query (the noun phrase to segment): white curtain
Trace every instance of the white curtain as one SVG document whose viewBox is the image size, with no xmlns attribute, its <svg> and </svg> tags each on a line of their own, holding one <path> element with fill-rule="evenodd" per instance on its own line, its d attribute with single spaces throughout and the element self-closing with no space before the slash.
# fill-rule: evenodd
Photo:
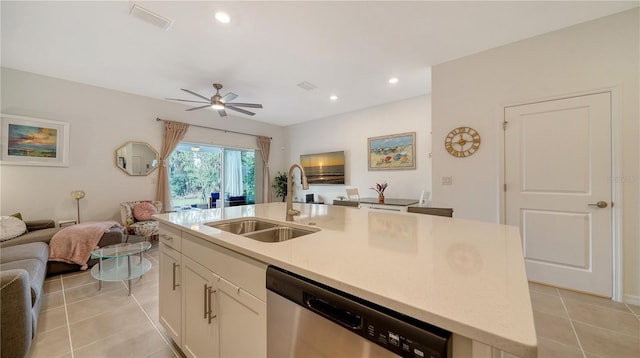
<svg viewBox="0 0 640 358">
<path fill-rule="evenodd" d="M 241 158 L 241 152 L 233 150 L 225 150 L 225 180 L 226 192 L 228 192 L 230 196 L 239 196 L 243 195 L 243 188 L 244 188 L 242 167 Z"/>
</svg>

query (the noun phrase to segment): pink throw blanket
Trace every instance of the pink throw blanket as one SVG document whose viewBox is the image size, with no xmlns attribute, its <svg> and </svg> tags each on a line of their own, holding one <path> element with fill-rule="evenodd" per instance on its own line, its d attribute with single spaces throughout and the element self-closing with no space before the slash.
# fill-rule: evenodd
<svg viewBox="0 0 640 358">
<path fill-rule="evenodd" d="M 88 269 L 87 262 L 91 255 L 92 250 L 96 248 L 103 234 L 109 232 L 112 227 L 122 227 L 117 221 L 104 221 L 102 222 L 88 222 L 66 227 L 55 234 L 50 241 L 49 246 L 49 261 L 57 261 L 80 265 L 82 270 Z"/>
</svg>

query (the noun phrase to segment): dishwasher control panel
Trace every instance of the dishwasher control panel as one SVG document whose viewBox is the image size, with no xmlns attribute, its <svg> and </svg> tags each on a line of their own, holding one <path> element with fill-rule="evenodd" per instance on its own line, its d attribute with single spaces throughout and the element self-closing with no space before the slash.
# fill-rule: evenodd
<svg viewBox="0 0 640 358">
<path fill-rule="evenodd" d="M 382 321 L 378 320 L 377 322 L 372 321 L 366 322 L 366 338 L 387 349 L 403 357 L 430 358 L 443 358 L 447 357 L 447 343 L 449 336 L 434 335 L 426 332 L 415 332 L 411 329 L 407 330 L 406 327 L 399 327 L 394 324 L 389 324 L 388 317 L 384 317 Z"/>
</svg>

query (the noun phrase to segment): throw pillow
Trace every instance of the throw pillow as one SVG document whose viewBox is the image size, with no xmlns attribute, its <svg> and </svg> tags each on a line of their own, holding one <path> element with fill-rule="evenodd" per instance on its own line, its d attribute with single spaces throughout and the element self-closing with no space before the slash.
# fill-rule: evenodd
<svg viewBox="0 0 640 358">
<path fill-rule="evenodd" d="M 133 208 L 133 214 L 134 218 L 138 221 L 144 221 L 151 220 L 153 215 L 158 214 L 157 209 L 152 203 L 148 202 L 143 202 L 136 204 Z"/>
<path fill-rule="evenodd" d="M 23 220 L 22 216 L 20 212 L 16 212 L 18 213 L 15 213 L 9 216 L 15 217 L 21 220 Z"/>
<path fill-rule="evenodd" d="M 8 240 L 19 236 L 26 232 L 26 224 L 21 220 L 15 217 L 11 216 L 2 216 L 0 219 L 0 225 L 1 229 L 0 242 Z"/>
</svg>

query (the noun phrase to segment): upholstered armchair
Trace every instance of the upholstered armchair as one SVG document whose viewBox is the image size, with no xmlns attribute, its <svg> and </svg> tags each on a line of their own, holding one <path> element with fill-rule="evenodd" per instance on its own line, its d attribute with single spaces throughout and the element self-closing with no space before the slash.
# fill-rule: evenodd
<svg viewBox="0 0 640 358">
<path fill-rule="evenodd" d="M 153 219 L 152 215 L 162 212 L 162 201 L 133 201 L 131 202 L 124 202 L 120 204 L 121 218 L 127 236 L 125 241 L 128 241 L 130 235 L 143 236 L 145 239 L 150 238 L 157 237 L 159 230 L 158 222 Z"/>
</svg>

